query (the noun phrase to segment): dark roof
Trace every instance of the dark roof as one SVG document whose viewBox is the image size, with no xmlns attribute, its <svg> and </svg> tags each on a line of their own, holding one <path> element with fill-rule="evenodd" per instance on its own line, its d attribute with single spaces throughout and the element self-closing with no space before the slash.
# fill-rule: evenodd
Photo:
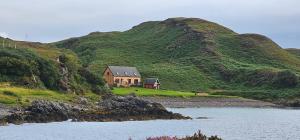
<svg viewBox="0 0 300 140">
<path fill-rule="evenodd" d="M 155 82 L 159 79 L 157 78 L 147 78 L 144 80 L 144 84 L 155 84 Z"/>
<path fill-rule="evenodd" d="M 113 75 L 113 76 L 128 77 L 141 77 L 141 76 L 138 70 L 134 67 L 118 66 L 108 66 L 108 67 L 111 71 Z"/>
</svg>

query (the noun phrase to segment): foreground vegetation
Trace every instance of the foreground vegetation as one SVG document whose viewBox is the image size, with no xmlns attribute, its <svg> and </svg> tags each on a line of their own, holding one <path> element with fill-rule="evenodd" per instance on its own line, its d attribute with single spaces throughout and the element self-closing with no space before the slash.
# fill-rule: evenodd
<svg viewBox="0 0 300 140">
<path fill-rule="evenodd" d="M 201 131 L 199 131 L 192 136 L 187 136 L 183 138 L 172 137 L 168 136 L 154 137 L 147 138 L 146 140 L 222 140 L 222 139 L 216 136 L 207 137 L 207 136 L 201 133 Z"/>
</svg>

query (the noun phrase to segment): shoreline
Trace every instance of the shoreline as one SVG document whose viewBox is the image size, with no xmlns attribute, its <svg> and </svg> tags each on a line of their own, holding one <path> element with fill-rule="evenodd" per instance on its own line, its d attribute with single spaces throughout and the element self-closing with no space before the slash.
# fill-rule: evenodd
<svg viewBox="0 0 300 140">
<path fill-rule="evenodd" d="M 169 108 L 190 108 L 209 107 L 244 107 L 263 108 L 278 108 L 281 106 L 268 102 L 243 98 L 229 98 L 223 97 L 225 98 L 219 97 L 194 97 L 190 98 L 174 97 L 139 97 L 147 101 L 161 103 L 164 107 Z"/>
<path fill-rule="evenodd" d="M 150 102 L 141 99 L 135 96 L 130 95 L 122 97 L 123 96 L 117 96 L 110 94 L 108 94 L 103 96 L 97 103 L 87 102 L 87 100 L 76 103 L 72 103 L 58 102 L 46 100 L 35 100 L 31 102 L 31 105 L 23 107 L 19 110 L 16 108 L 9 109 L 4 105 L 0 105 L 0 126 L 12 123 L 12 124 L 35 123 L 62 122 L 70 119 L 77 122 L 87 121 L 90 122 L 108 122 L 117 121 L 140 120 L 171 119 L 191 119 L 190 117 L 184 116 L 180 114 L 171 112 L 169 111 L 159 103 Z"/>
</svg>

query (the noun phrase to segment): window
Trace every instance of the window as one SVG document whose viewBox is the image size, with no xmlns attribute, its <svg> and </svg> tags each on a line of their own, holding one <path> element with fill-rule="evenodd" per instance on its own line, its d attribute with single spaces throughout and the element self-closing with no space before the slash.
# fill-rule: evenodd
<svg viewBox="0 0 300 140">
<path fill-rule="evenodd" d="M 109 72 L 107 72 L 107 75 L 109 75 Z"/>
<path fill-rule="evenodd" d="M 137 85 L 138 83 L 138 79 L 134 79 L 134 84 Z"/>
<path fill-rule="evenodd" d="M 119 83 L 119 79 L 115 79 L 115 83 Z"/>
<path fill-rule="evenodd" d="M 131 84 L 131 79 L 128 79 L 128 84 Z"/>
</svg>

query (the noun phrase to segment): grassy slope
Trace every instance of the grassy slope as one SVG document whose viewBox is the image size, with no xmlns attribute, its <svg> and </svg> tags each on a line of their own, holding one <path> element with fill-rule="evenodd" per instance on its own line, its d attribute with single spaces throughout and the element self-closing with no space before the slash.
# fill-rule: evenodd
<svg viewBox="0 0 300 140">
<path fill-rule="evenodd" d="M 19 105 L 20 105 L 24 106 L 29 105 L 30 102 L 37 99 L 50 100 L 54 101 L 67 102 L 76 102 L 80 96 L 80 95 L 70 94 L 65 94 L 60 92 L 42 89 L 32 89 L 20 87 L 4 86 L 0 86 L 0 103 L 12 106 Z M 90 101 L 95 102 L 99 100 L 99 95 L 92 93 L 87 93 L 81 96 L 85 97 Z"/>
<path fill-rule="evenodd" d="M 300 49 L 295 49 L 289 48 L 291 49 L 287 49 L 285 50 L 292 54 L 298 57 L 299 59 L 300 57 Z"/>
<path fill-rule="evenodd" d="M 50 44 L 45 44 L 37 42 L 33 42 L 17 41 L 11 39 L 5 38 L 0 37 L 0 48 L 7 49 L 12 49 L 16 47 L 18 49 L 26 49 L 34 52 L 41 57 L 52 61 L 56 61 L 56 60 L 60 55 L 64 54 L 74 59 L 78 59 L 76 53 L 73 52 L 73 51 L 66 49 L 60 49 L 55 47 Z M 4 48 L 3 45 L 3 39 L 4 41 Z"/>
<path fill-rule="evenodd" d="M 140 71 L 144 77 L 153 76 L 158 76 L 163 83 L 163 88 L 177 90 L 192 90 L 207 89 L 216 82 L 213 80 L 207 80 L 209 78 L 193 65 L 189 65 L 190 62 L 186 62 L 182 63 L 180 59 L 176 58 L 179 55 L 186 55 L 186 53 L 195 54 L 191 52 L 182 48 L 180 52 L 172 48 L 175 44 L 178 38 L 184 38 L 184 32 L 180 29 L 169 27 L 159 22 L 148 22 L 142 24 L 131 30 L 122 33 L 118 32 L 108 33 L 94 33 L 82 38 L 77 38 L 64 42 L 58 43 L 58 46 L 70 48 L 76 52 L 83 62 L 89 65 L 89 68 L 97 73 L 101 74 L 106 64 L 136 66 Z M 194 44 L 190 43 L 185 46 L 196 50 L 196 41 Z M 193 77 L 187 76 L 188 75 L 193 75 Z M 172 44 L 169 42 L 175 42 Z"/>
<path fill-rule="evenodd" d="M 0 42 L 2 43 L 4 39 L 4 47 L 3 47 L 1 43 L 0 51 L 0 66 L 2 66 L 6 69 L 0 70 L 0 82 L 10 82 L 14 85 L 22 86 L 23 85 L 27 87 L 34 88 L 44 88 L 68 92 L 75 92 L 79 94 L 86 92 L 104 92 L 103 83 L 101 76 L 96 77 L 95 75 L 85 70 L 81 64 L 76 54 L 72 51 L 68 49 L 58 48 L 51 46 L 51 44 L 46 44 L 31 42 L 15 41 L 10 39 L 6 39 L 0 38 Z M 67 66 L 68 74 L 62 74 L 62 68 Z M 61 63 L 56 62 L 58 57 L 62 57 Z M 51 81 L 51 85 L 49 84 Z M 21 64 L 23 65 L 16 65 Z"/>
<path fill-rule="evenodd" d="M 130 30 L 123 32 L 111 32 L 107 33 L 95 32 L 83 37 L 61 41 L 54 44 L 60 48 L 67 48 L 72 50 L 78 55 L 82 62 L 88 66 L 94 72 L 101 74 L 106 64 L 113 65 L 119 65 L 134 66 L 138 68 L 144 77 L 155 76 L 159 77 L 162 83 L 162 88 L 165 89 L 195 91 L 210 91 L 214 89 L 225 89 L 229 91 L 245 91 L 249 90 L 264 91 L 259 93 L 263 94 L 275 91 L 286 91 L 279 89 L 275 89 L 271 86 L 264 83 L 258 86 L 249 86 L 249 82 L 256 78 L 252 73 L 258 71 L 260 72 L 271 73 L 288 69 L 297 74 L 300 74 L 300 59 L 281 48 L 271 40 L 264 36 L 253 34 L 238 34 L 227 28 L 214 23 L 198 19 L 192 19 L 179 18 L 175 19 L 171 19 L 161 22 L 158 21 L 146 22 L 134 27 Z M 288 91 L 293 95 L 299 91 L 299 86 Z M 235 75 L 230 80 L 226 80 L 227 73 Z"/>
</svg>

